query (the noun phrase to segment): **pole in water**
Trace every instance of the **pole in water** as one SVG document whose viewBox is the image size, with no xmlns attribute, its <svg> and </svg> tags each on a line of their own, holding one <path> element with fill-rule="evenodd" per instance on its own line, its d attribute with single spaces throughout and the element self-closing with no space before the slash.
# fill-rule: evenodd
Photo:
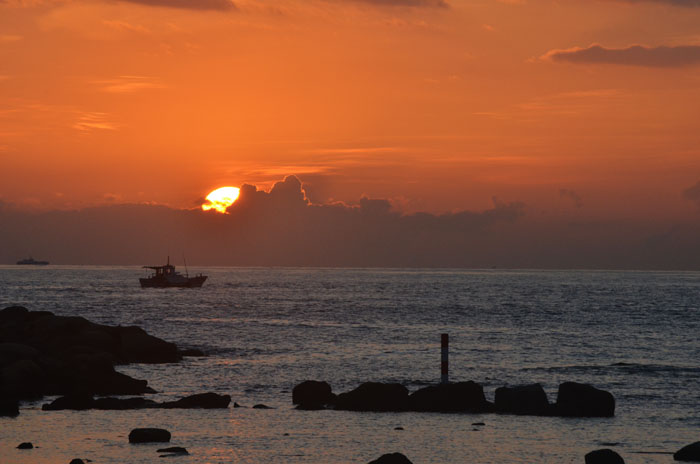
<svg viewBox="0 0 700 464">
<path fill-rule="evenodd" d="M 448 367 L 449 345 L 449 334 L 443 333 L 441 336 L 441 383 L 446 385 L 449 381 L 448 376 Z"/>
</svg>

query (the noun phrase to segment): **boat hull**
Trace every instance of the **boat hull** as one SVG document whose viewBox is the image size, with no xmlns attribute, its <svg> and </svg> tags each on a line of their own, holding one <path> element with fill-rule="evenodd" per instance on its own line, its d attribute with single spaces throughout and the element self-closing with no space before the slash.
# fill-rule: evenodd
<svg viewBox="0 0 700 464">
<path fill-rule="evenodd" d="M 181 279 L 146 278 L 140 278 L 139 280 L 142 288 L 192 288 L 201 287 L 206 280 L 208 276 L 196 276 L 194 277 L 184 277 Z"/>
</svg>

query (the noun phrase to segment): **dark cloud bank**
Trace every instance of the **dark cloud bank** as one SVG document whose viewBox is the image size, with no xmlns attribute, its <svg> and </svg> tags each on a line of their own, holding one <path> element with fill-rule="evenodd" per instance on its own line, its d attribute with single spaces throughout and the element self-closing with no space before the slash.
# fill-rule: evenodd
<svg viewBox="0 0 700 464">
<path fill-rule="evenodd" d="M 243 186 L 240 198 L 227 215 L 195 210 L 178 210 L 152 205 L 114 205 L 67 212 L 27 213 L 0 204 L 0 262 L 9 264 L 31 253 L 37 258 L 48 259 L 57 264 L 149 264 L 163 262 L 167 253 L 179 259 L 183 251 L 192 265 L 285 266 L 533 268 L 699 269 L 700 264 L 700 215 L 690 225 L 607 223 L 574 223 L 561 219 L 542 219 L 529 214 L 522 203 L 496 203 L 494 207 L 482 212 L 462 212 L 440 215 L 423 213 L 404 215 L 394 212 L 386 200 L 361 199 L 359 206 L 309 204 L 298 179 L 292 176 L 276 184 L 270 192 L 258 191 L 254 186 Z"/>
</svg>

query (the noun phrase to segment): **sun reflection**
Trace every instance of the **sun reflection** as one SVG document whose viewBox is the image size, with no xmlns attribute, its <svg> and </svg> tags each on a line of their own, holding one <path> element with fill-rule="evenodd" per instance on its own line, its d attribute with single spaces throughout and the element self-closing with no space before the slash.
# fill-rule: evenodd
<svg viewBox="0 0 700 464">
<path fill-rule="evenodd" d="M 233 187 L 221 187 L 209 193 L 206 198 L 206 202 L 201 206 L 204 211 L 214 210 L 224 214 L 227 212 L 227 208 L 236 201 L 239 195 L 239 188 Z"/>
</svg>

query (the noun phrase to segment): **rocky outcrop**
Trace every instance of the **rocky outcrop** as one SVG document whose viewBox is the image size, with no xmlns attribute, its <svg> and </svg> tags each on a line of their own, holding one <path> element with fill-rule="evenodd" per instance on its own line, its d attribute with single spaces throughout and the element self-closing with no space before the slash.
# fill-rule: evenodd
<svg viewBox="0 0 700 464">
<path fill-rule="evenodd" d="M 34 447 L 32 443 L 30 442 L 24 442 L 22 443 L 21 443 L 15 448 L 23 450 L 33 449 Z"/>
<path fill-rule="evenodd" d="M 496 412 L 508 414 L 544 416 L 551 415 L 553 411 L 546 394 L 544 390 L 540 384 L 532 384 L 530 385 L 525 385 L 509 387 L 504 386 L 496 389 L 495 394 L 495 408 Z"/>
<path fill-rule="evenodd" d="M 590 452 L 585 455 L 585 464 L 624 464 L 624 460 L 619 454 L 614 451 L 610 449 L 601 449 Z"/>
<path fill-rule="evenodd" d="M 339 410 L 364 411 L 404 411 L 408 409 L 408 390 L 402 385 L 394 383 L 386 383 L 366 382 L 350 392 L 339 394 L 336 399 L 335 407 Z"/>
<path fill-rule="evenodd" d="M 175 345 L 150 335 L 138 327 L 114 327 L 93 323 L 81 317 L 58 316 L 46 311 L 29 311 L 23 307 L 15 306 L 0 310 L 0 396 L 6 395 L 22 399 L 34 398 L 46 395 L 63 395 L 81 393 L 107 395 L 116 394 L 123 395 L 152 393 L 145 380 L 137 380 L 115 371 L 114 365 L 130 363 L 163 363 L 180 361 L 181 354 Z"/>
<path fill-rule="evenodd" d="M 336 397 L 332 392 L 331 386 L 326 382 L 307 380 L 295 386 L 292 391 L 292 403 L 298 405 L 298 409 L 311 410 L 322 409 L 326 406 L 333 403 Z"/>
<path fill-rule="evenodd" d="M 159 403 L 139 397 L 125 399 L 106 397 L 94 399 L 91 395 L 72 395 L 58 398 L 51 403 L 42 406 L 42 410 L 46 411 L 69 410 L 86 410 L 90 409 L 103 410 L 126 410 L 155 408 L 166 409 L 220 409 L 227 408 L 231 400 L 230 395 L 220 395 L 213 393 L 204 393 L 186 397 L 176 401 Z"/>
<path fill-rule="evenodd" d="M 205 393 L 192 395 L 173 402 L 167 402 L 157 405 L 156 407 L 168 409 L 218 409 L 227 408 L 231 401 L 231 397 L 228 395 L 221 395 L 209 392 L 210 393 Z"/>
<path fill-rule="evenodd" d="M 370 462 L 369 464 L 412 464 L 412 462 L 404 455 L 400 453 L 392 453 L 390 454 L 385 454 L 377 459 Z"/>
<path fill-rule="evenodd" d="M 673 455 L 674 460 L 678 461 L 691 462 L 700 462 L 700 441 L 686 446 L 682 448 Z"/>
<path fill-rule="evenodd" d="M 170 432 L 164 429 L 156 428 L 138 428 L 132 430 L 129 434 L 129 443 L 140 443 L 163 442 L 169 442 L 171 438 Z"/>
<path fill-rule="evenodd" d="M 590 385 L 571 382 L 564 382 L 559 387 L 557 401 L 555 407 L 555 414 L 559 416 L 570 417 L 610 417 L 614 416 L 615 406 L 615 400 L 612 394 L 606 391 L 598 389 Z"/>
<path fill-rule="evenodd" d="M 19 415 L 19 409 L 17 400 L 13 398 L 4 398 L 0 400 L 0 417 L 15 417 Z"/>
<path fill-rule="evenodd" d="M 420 389 L 410 395 L 409 400 L 408 409 L 413 411 L 428 412 L 463 412 L 478 413 L 492 411 L 492 404 L 486 401 L 482 386 L 472 381 L 455 383 L 441 384 Z"/>
</svg>

